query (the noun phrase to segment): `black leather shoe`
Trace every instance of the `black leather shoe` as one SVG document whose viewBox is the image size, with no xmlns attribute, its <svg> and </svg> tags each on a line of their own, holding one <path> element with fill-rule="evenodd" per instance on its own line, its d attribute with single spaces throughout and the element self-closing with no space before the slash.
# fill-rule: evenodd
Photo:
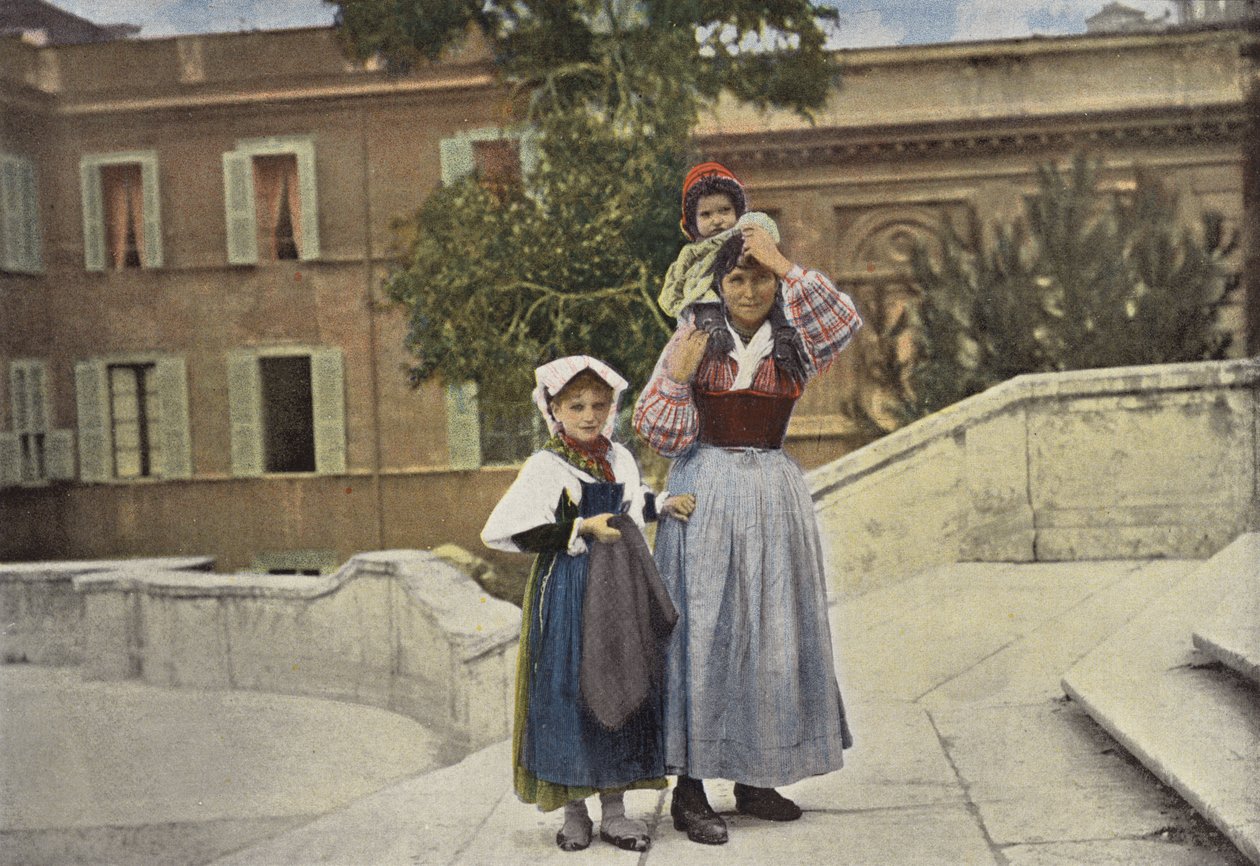
<svg viewBox="0 0 1260 866">
<path fill-rule="evenodd" d="M 799 819 L 802 815 L 802 810 L 792 801 L 784 797 L 772 788 L 761 788 L 735 783 L 734 790 L 737 811 L 741 813 L 765 820 L 785 822 Z"/>
<path fill-rule="evenodd" d="M 686 832 L 689 839 L 700 844 L 715 845 L 725 844 L 728 840 L 728 834 L 725 822 L 711 807 L 707 800 L 702 784 L 699 780 L 680 780 L 674 790 L 670 811 L 675 829 Z"/>
</svg>

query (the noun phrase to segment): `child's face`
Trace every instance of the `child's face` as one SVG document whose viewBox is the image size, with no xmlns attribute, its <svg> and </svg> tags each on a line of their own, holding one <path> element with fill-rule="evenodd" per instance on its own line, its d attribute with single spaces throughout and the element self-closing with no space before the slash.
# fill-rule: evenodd
<svg viewBox="0 0 1260 866">
<path fill-rule="evenodd" d="M 722 293 L 729 316 L 733 323 L 745 330 L 758 329 L 768 316 L 776 295 L 778 280 L 773 272 L 754 261 L 748 261 L 730 271 L 722 280 Z"/>
<path fill-rule="evenodd" d="M 612 406 L 612 396 L 605 390 L 587 386 L 569 394 L 563 394 L 552 403 L 552 414 L 568 436 L 580 442 L 591 442 L 600 435 L 608 419 Z"/>
<path fill-rule="evenodd" d="M 735 206 L 730 197 L 723 193 L 713 193 L 699 197 L 696 207 L 696 225 L 699 238 L 707 238 L 734 226 L 737 219 Z"/>
</svg>

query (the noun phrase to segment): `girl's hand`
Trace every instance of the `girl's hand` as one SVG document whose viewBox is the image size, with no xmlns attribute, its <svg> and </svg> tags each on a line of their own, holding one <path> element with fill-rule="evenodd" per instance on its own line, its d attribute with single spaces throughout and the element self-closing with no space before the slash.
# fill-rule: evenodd
<svg viewBox="0 0 1260 866">
<path fill-rule="evenodd" d="M 661 511 L 685 523 L 688 521 L 696 506 L 696 496 L 690 493 L 674 496 L 670 496 L 662 503 Z"/>
<path fill-rule="evenodd" d="M 792 263 L 784 257 L 767 231 L 759 226 L 750 225 L 740 228 L 744 239 L 744 257 L 753 259 L 774 273 L 781 279 L 785 278 L 792 267 Z"/>
<path fill-rule="evenodd" d="M 604 513 L 588 518 L 584 518 L 580 527 L 579 534 L 593 537 L 598 542 L 612 542 L 621 538 L 621 532 L 607 523 L 616 515 L 609 513 Z"/>
<path fill-rule="evenodd" d="M 683 337 L 674 344 L 665 363 L 665 371 L 671 380 L 680 384 L 686 384 L 693 378 L 704 356 L 709 338 L 708 332 L 697 329 Z"/>
</svg>

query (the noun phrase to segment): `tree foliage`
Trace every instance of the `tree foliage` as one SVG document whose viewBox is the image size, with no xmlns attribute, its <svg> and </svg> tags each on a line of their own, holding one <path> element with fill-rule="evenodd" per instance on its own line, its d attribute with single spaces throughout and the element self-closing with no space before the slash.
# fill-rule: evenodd
<svg viewBox="0 0 1260 866">
<path fill-rule="evenodd" d="M 830 57 L 822 48 L 833 11 L 804 0 L 640 0 L 341 0 L 337 17 L 347 49 L 360 57 L 381 56 L 395 69 L 430 61 L 479 32 L 520 116 L 539 144 L 538 168 L 517 188 L 492 188 L 475 175 L 431 193 L 415 216 L 399 225 L 411 239 L 404 259 L 386 282 L 387 294 L 411 309 L 409 345 L 417 359 L 412 376 L 478 381 L 483 401 L 524 401 L 533 367 L 561 354 L 589 353 L 606 359 L 640 386 L 671 328 L 654 304 L 660 281 L 683 241 L 678 229 L 680 183 L 686 170 L 690 135 L 702 105 L 724 89 L 755 104 L 783 106 L 803 113 L 821 105 L 833 80 Z"/>
<path fill-rule="evenodd" d="M 1022 217 L 986 230 L 974 217 L 962 232 L 952 225 L 942 232 L 938 257 L 921 245 L 913 256 L 913 270 L 922 295 L 917 313 L 918 341 L 909 377 L 910 415 L 921 416 L 1022 373 L 1216 359 L 1223 357 L 1231 338 L 1219 327 L 1219 313 L 1239 281 L 1223 261 L 1235 249 L 1236 237 L 1226 235 L 1220 213 L 1204 213 L 1198 234 L 1178 221 L 1178 197 L 1148 171 L 1138 170 L 1131 196 L 1099 190 L 1097 164 L 1082 154 L 1062 169 L 1050 163 L 1038 168 L 1039 190 L 1027 199 Z"/>
</svg>

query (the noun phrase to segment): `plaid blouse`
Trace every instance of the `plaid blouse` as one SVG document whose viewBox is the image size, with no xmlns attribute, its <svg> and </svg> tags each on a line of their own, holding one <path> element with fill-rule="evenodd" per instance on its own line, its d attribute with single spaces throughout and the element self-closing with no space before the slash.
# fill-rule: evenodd
<svg viewBox="0 0 1260 866">
<path fill-rule="evenodd" d="M 811 379 L 826 369 L 859 329 L 862 321 L 850 297 L 836 288 L 826 275 L 794 265 L 782 282 L 785 316 L 801 335 L 808 361 L 807 377 Z M 634 427 L 655 451 L 667 457 L 679 456 L 695 442 L 699 427 L 697 409 L 692 397 L 692 385 L 676 383 L 665 374 L 664 363 L 679 342 L 695 329 L 691 322 L 683 322 L 664 350 L 651 379 L 639 398 L 634 414 Z M 706 356 L 695 376 L 694 385 L 709 391 L 731 390 L 736 374 L 736 361 L 728 356 L 714 359 Z M 789 378 L 781 376 L 771 357 L 761 359 L 750 390 L 762 393 L 798 397 L 800 392 L 798 384 Z"/>
</svg>

